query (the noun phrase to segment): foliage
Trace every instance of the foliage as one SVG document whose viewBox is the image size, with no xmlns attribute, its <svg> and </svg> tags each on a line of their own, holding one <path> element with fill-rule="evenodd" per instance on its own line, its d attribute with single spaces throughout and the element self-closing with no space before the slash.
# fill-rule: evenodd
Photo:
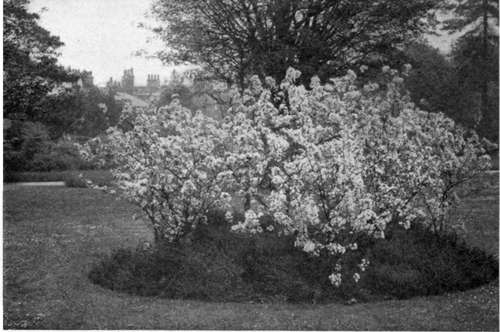
<svg viewBox="0 0 500 332">
<path fill-rule="evenodd" d="M 108 257 L 93 268 L 89 275 L 92 281 L 105 287 L 142 295 L 160 295 L 172 298 L 197 298 L 214 300 L 222 297 L 229 300 L 236 293 L 228 292 L 228 288 L 234 291 L 242 291 L 249 296 L 251 290 L 242 282 L 241 269 L 232 259 L 236 257 L 250 240 L 239 237 L 232 236 L 222 214 L 210 214 L 210 227 L 200 226 L 193 234 L 192 243 L 178 244 L 174 245 L 164 244 L 159 248 L 153 248 L 147 243 L 140 244 L 136 250 L 119 250 Z"/>
<path fill-rule="evenodd" d="M 57 49 L 64 44 L 56 37 L 38 25 L 39 14 L 27 12 L 28 0 L 4 0 L 3 14 L 4 30 L 3 37 L 4 75 L 3 79 L 4 85 L 3 97 L 4 103 L 4 117 L 11 119 L 33 119 L 37 111 L 35 106 L 39 100 L 49 92 L 57 82 L 77 79 L 67 74 L 57 63 Z"/>
<path fill-rule="evenodd" d="M 103 96 L 96 87 L 81 89 L 74 86 L 81 73 L 68 71 L 57 64 L 58 49 L 63 43 L 38 24 L 39 15 L 28 11 L 29 0 L 4 0 L 4 32 L 3 36 L 4 74 L 3 78 L 4 86 L 4 118 L 7 124 L 4 131 L 5 171 L 36 170 L 55 170 L 86 167 L 74 152 L 70 153 L 68 149 L 61 149 L 55 141 L 65 134 L 73 134 L 94 136 L 108 126 L 116 123 L 120 110 L 112 97 Z M 73 86 L 68 90 L 63 82 Z M 103 115 L 103 107 L 108 112 Z"/>
<path fill-rule="evenodd" d="M 296 0 L 236 1 L 214 0 L 206 1 L 156 0 L 152 8 L 161 26 L 155 29 L 169 48 L 160 55 L 165 61 L 178 63 L 189 62 L 204 65 L 221 80 L 232 83 L 243 89 L 249 75 L 256 74 L 263 78 L 268 75 L 280 81 L 289 65 L 302 71 L 305 82 L 317 73 L 323 79 L 339 75 L 354 64 L 365 61 L 386 61 L 398 53 L 398 47 L 422 32 L 433 19 L 431 12 L 438 2 L 433 0 L 403 1 L 386 0 L 380 1 L 336 1 Z"/>
<path fill-rule="evenodd" d="M 94 167 L 82 161 L 75 147 L 76 140 L 84 140 L 103 132 L 108 127 L 117 123 L 117 118 L 121 112 L 121 107 L 114 102 L 112 95 L 104 95 L 95 87 L 85 88 L 74 87 L 58 93 L 50 93 L 38 101 L 37 107 L 38 111 L 33 117 L 37 121 L 17 120 L 9 121 L 9 127 L 5 129 L 4 142 L 5 170 L 10 172 L 17 171 L 37 171 L 78 169 Z"/>
<path fill-rule="evenodd" d="M 476 101 L 475 105 L 467 108 L 471 114 L 468 115 L 474 119 L 474 126 L 479 134 L 493 141 L 498 141 L 498 111 L 499 107 L 498 84 L 498 76 L 499 72 L 498 65 L 498 36 L 490 39 L 485 51 L 483 48 L 483 42 L 480 37 L 472 35 L 466 35 L 457 41 L 452 50 L 451 54 L 452 62 L 456 70 L 456 84 L 461 95 L 456 98 L 450 98 L 452 102 L 461 102 L 465 104 L 467 101 L 474 100 Z M 483 97 L 485 104 L 481 105 Z M 484 88 L 486 94 L 482 96 Z M 481 68 L 482 64 L 484 65 L 484 69 Z"/>
<path fill-rule="evenodd" d="M 494 0 L 459 0 L 457 1 L 447 1 L 442 5 L 443 9 L 450 11 L 454 14 L 451 17 L 444 20 L 444 29 L 452 32 L 463 31 L 470 35 L 473 34 L 480 34 L 484 32 L 485 27 L 490 34 L 488 24 L 492 21 L 498 25 L 499 12 L 498 9 L 498 2 Z M 482 24 L 486 23 L 486 27 Z"/>
<path fill-rule="evenodd" d="M 49 94 L 39 102 L 39 113 L 37 117 L 43 123 L 50 129 L 51 137 L 58 138 L 65 134 L 70 134 L 87 137 L 94 137 L 103 132 L 109 127 L 117 124 L 121 111 L 121 106 L 116 103 L 112 93 L 104 94 L 96 87 L 81 88 L 77 86 L 70 89 L 65 89 L 57 93 Z"/>
<path fill-rule="evenodd" d="M 463 51 L 471 53 L 466 57 L 467 61 L 474 61 L 474 71 L 478 74 L 474 75 L 469 71 L 472 86 L 479 83 L 474 91 L 480 96 L 480 106 L 475 111 L 477 125 L 482 122 L 480 130 L 492 133 L 498 130 L 498 121 L 492 129 L 488 122 L 497 120 L 496 110 L 498 109 L 498 59 L 498 28 L 499 16 L 498 1 L 492 0 L 461 0 L 457 1 L 448 1 L 444 2 L 443 8 L 452 12 L 451 19 L 444 20 L 444 29 L 453 32 L 462 31 L 463 35 L 459 38 L 458 45 L 455 50 L 455 58 L 460 58 L 460 52 Z M 462 65 L 467 72 L 467 65 L 462 58 L 459 62 L 459 79 L 463 71 Z M 495 111 L 495 116 L 491 115 L 491 105 Z M 496 71 L 490 72 L 492 66 L 496 67 Z M 493 97 L 493 103 L 490 102 L 490 97 Z"/>
<path fill-rule="evenodd" d="M 78 146 L 75 142 L 68 137 L 65 137 L 55 142 L 49 141 L 48 151 L 39 151 L 34 154 L 30 161 L 29 159 L 25 170 L 38 171 L 53 171 L 72 170 L 89 169 L 94 168 L 94 165 L 86 161 L 82 160 L 79 153 Z"/>
<path fill-rule="evenodd" d="M 346 252 L 358 250 L 357 235 L 362 231 L 377 238 L 384 237 L 384 230 L 390 222 L 397 222 L 409 228 L 412 223 L 425 223 L 438 233 L 454 227 L 447 212 L 458 202 L 453 192 L 455 187 L 489 166 L 489 156 L 480 156 L 485 152 L 476 134 L 469 133 L 442 114 L 429 113 L 416 109 L 402 89 L 403 80 L 396 71 L 382 68 L 386 75 L 385 88 L 379 91 L 378 84 L 369 84 L 359 89 L 355 84 L 356 75 L 351 70 L 346 77 L 334 79 L 324 86 L 313 78 L 310 91 L 293 83 L 300 73 L 290 69 L 282 86 L 282 94 L 288 96 L 282 104 L 276 107 L 273 103 L 271 90 L 264 89 L 256 77 L 244 103 L 234 109 L 234 119 L 230 121 L 232 137 L 238 142 L 228 160 L 240 192 L 248 198 L 244 222 L 237 223 L 234 228 L 253 232 L 274 231 L 296 235 L 296 245 L 315 256 L 325 251 L 340 259 Z M 265 214 L 273 215 L 274 223 L 264 227 L 258 219 Z M 342 278 L 340 265 L 331 276 L 332 283 L 338 285 Z M 271 190 L 264 194 L 262 189 Z"/>
<path fill-rule="evenodd" d="M 71 188 L 87 188 L 89 187 L 84 177 L 82 176 L 78 176 L 72 175 L 74 176 L 67 176 L 64 181 L 65 186 Z"/>
<path fill-rule="evenodd" d="M 158 104 L 161 106 L 165 106 L 169 104 L 176 98 L 180 101 L 182 106 L 193 110 L 193 107 L 191 99 L 192 98 L 192 94 L 189 88 L 183 84 L 174 82 L 168 85 L 162 90 Z"/>
<path fill-rule="evenodd" d="M 38 122 L 22 121 L 14 121 L 10 132 L 14 134 L 12 139 L 8 140 L 4 140 L 4 172 L 23 171 L 56 171 L 74 169 L 86 169 L 95 167 L 90 163 L 82 160 L 79 151 L 79 145 L 68 136 L 63 137 L 56 141 L 51 140 L 47 128 L 42 124 Z"/>
<path fill-rule="evenodd" d="M 9 171 L 16 170 L 18 171 L 26 169 L 28 162 L 33 159 L 34 155 L 38 152 L 42 153 L 48 151 L 50 144 L 48 131 L 44 125 L 38 122 L 22 121 L 12 121 L 9 130 L 9 134 L 4 137 L 4 171 Z"/>
<path fill-rule="evenodd" d="M 188 244 L 155 248 L 144 242 L 136 249 L 120 249 L 107 256 L 90 270 L 89 277 L 93 282 L 106 288 L 138 295 L 209 300 L 213 301 L 314 302 L 346 301 L 353 296 L 362 301 L 374 301 L 390 298 L 404 298 L 469 289 L 495 279 L 498 275 L 498 262 L 492 257 L 477 249 L 470 249 L 453 236 L 437 235 L 419 226 L 407 231 L 400 227 L 389 232 L 387 239 L 373 240 L 365 237 L 363 247 L 367 249 L 372 263 L 367 269 L 365 278 L 360 281 L 360 289 L 353 289 L 354 281 L 346 282 L 339 288 L 332 288 L 327 276 L 334 261 L 329 255 L 311 256 L 293 246 L 293 237 L 280 237 L 270 233 L 253 236 L 231 232 L 224 220 L 224 212 L 209 214 L 209 222 L 195 230 L 192 243 Z M 357 265 L 358 257 L 348 255 L 346 265 Z"/>
<path fill-rule="evenodd" d="M 206 221 L 206 214 L 210 208 L 226 204 L 221 198 L 225 167 L 222 153 L 224 149 L 224 133 L 215 121 L 199 113 L 192 115 L 191 111 L 180 106 L 177 100 L 167 107 L 141 112 L 132 117 L 127 117 L 133 121 L 133 129 L 124 132 L 118 128 L 110 129 L 108 137 L 98 138 L 85 144 L 87 158 L 95 153 L 112 160 L 117 167 L 113 172 L 118 181 L 118 187 L 124 191 L 126 197 L 137 203 L 147 214 L 154 226 L 156 238 L 178 241 L 198 225 Z"/>
<path fill-rule="evenodd" d="M 488 46 L 486 62 L 487 61 L 488 70 L 485 77 L 482 77 L 483 74 L 478 70 L 478 64 L 482 61 L 481 40 L 479 37 L 473 36 L 464 36 L 458 40 L 454 45 L 451 54 L 450 54 L 452 62 L 457 69 L 458 80 L 460 84 L 467 84 L 469 89 L 476 91 L 480 90 L 482 79 L 485 79 L 489 82 L 497 82 L 499 70 L 498 67 L 498 38 L 490 44 Z"/>
<path fill-rule="evenodd" d="M 207 221 L 207 212 L 214 207 L 228 209 L 227 218 L 233 230 L 254 233 L 274 233 L 294 237 L 296 246 L 312 256 L 330 255 L 338 262 L 330 267 L 330 281 L 335 286 L 359 280 L 369 263 L 367 257 L 362 257 L 354 269 L 344 265 L 343 257 L 363 252 L 358 242 L 360 235 L 384 239 L 387 226 L 397 223 L 407 228 L 416 223 L 430 227 L 436 233 L 449 231 L 455 227 L 449 213 L 458 201 L 454 188 L 489 167 L 489 160 L 476 134 L 465 130 L 440 113 L 429 113 L 417 109 L 403 89 L 403 80 L 398 71 L 383 67 L 384 81 L 380 84 L 356 85 L 356 75 L 353 71 L 324 85 L 316 78 L 312 79 L 310 89 L 294 84 L 301 73 L 290 68 L 283 83 L 277 87 L 272 78 L 267 78 L 265 87 L 256 76 L 242 98 L 236 101 L 223 122 L 219 123 L 199 113 L 195 115 L 175 102 L 167 107 L 149 111 L 137 115 L 133 129 L 126 132 L 117 129 L 111 130 L 106 141 L 96 145 L 116 162 L 115 176 L 126 197 L 140 205 L 154 225 L 156 239 L 172 242 L 189 241 L 195 228 Z M 244 219 L 234 217 L 229 210 L 238 198 L 244 201 Z"/>
<path fill-rule="evenodd" d="M 455 99 L 463 93 L 456 81 L 455 69 L 452 63 L 442 55 L 438 49 L 434 48 L 426 43 L 415 43 L 410 45 L 405 49 L 406 61 L 412 65 L 412 69 L 405 81 L 406 86 L 412 99 L 420 107 L 430 112 L 441 112 L 458 122 L 464 124 L 471 123 L 463 119 L 466 106 L 461 108 L 456 108 L 457 104 L 451 105 Z"/>
<path fill-rule="evenodd" d="M 413 66 L 409 75 L 405 80 L 405 84 L 409 91 L 412 99 L 422 109 L 432 112 L 441 112 L 467 128 L 475 129 L 479 135 L 494 142 L 498 142 L 498 121 L 497 117 L 498 105 L 497 83 L 498 71 L 498 53 L 497 46 L 491 46 L 489 52 L 490 56 L 488 60 L 488 74 L 484 76 L 478 68 L 478 64 L 482 61 L 480 57 L 480 40 L 474 36 L 462 38 L 457 42 L 448 58 L 443 55 L 436 49 L 424 43 L 415 43 L 408 46 L 405 50 L 405 60 Z M 489 87 L 487 112 L 480 119 L 480 96 L 481 82 L 486 77 Z"/>
<path fill-rule="evenodd" d="M 462 291 L 467 289 L 476 287 L 486 280 L 495 280 L 498 276 L 498 262 L 494 257 L 477 248 L 470 248 L 454 234 L 436 234 L 419 225 L 408 231 L 397 227 L 392 230 L 388 241 L 378 241 L 371 249 L 371 258 L 372 264 L 366 275 L 365 286 L 375 293 L 398 298 L 407 298 L 420 295 L 434 295 L 458 290 Z"/>
<path fill-rule="evenodd" d="M 235 93 L 227 84 L 216 79 L 212 74 L 200 69 L 196 69 L 184 72 L 191 84 L 187 84 L 179 80 L 172 80 L 162 91 L 158 105 L 165 106 L 171 103 L 174 99 L 178 99 L 181 105 L 193 111 L 200 111 L 205 115 L 221 121 L 227 113 L 227 109 L 231 106 L 232 100 Z"/>
</svg>

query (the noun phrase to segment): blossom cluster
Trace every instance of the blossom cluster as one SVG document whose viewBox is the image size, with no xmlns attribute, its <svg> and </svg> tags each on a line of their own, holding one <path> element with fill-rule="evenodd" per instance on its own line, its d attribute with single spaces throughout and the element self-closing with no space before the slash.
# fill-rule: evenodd
<svg viewBox="0 0 500 332">
<path fill-rule="evenodd" d="M 206 216 L 209 210 L 216 207 L 226 209 L 228 204 L 228 194 L 224 192 L 223 187 L 228 178 L 223 157 L 225 133 L 217 122 L 198 113 L 194 114 L 175 101 L 171 105 L 162 108 L 136 111 L 129 109 L 126 113 L 126 118 L 130 126 L 126 129 L 116 127 L 110 129 L 105 137 L 96 138 L 97 142 L 88 142 L 84 149 L 84 155 L 94 157 L 99 156 L 104 159 L 111 160 L 114 167 L 112 171 L 120 193 L 128 199 L 138 204 L 152 222 L 157 240 L 177 241 L 194 229 L 197 225 L 206 221 Z"/>
<path fill-rule="evenodd" d="M 295 84 L 301 73 L 290 67 L 281 85 L 269 78 L 263 83 L 256 77 L 252 77 L 249 88 L 234 103 L 222 122 L 184 108 L 176 101 L 167 107 L 142 111 L 127 117 L 131 122 L 128 130 L 113 128 L 97 146 L 115 166 L 114 174 L 124 195 L 141 206 L 152 222 L 158 238 L 176 241 L 190 233 L 199 223 L 206 222 L 207 211 L 214 208 L 225 208 L 227 220 L 234 230 L 252 233 L 269 232 L 295 235 L 295 245 L 311 255 L 328 254 L 339 258 L 328 279 L 337 287 L 347 278 L 342 276 L 341 257 L 348 252 L 359 250 L 357 240 L 360 233 L 383 239 L 389 223 L 399 223 L 407 228 L 416 222 L 427 223 L 439 232 L 448 226 L 449 213 L 458 198 L 454 193 L 456 186 L 489 167 L 489 160 L 476 134 L 465 130 L 442 114 L 422 111 L 412 103 L 403 86 L 407 67 L 400 73 L 385 66 L 382 70 L 384 81 L 360 86 L 354 71 L 323 84 L 315 77 L 308 88 Z M 350 277 L 356 284 L 369 265 L 369 259 L 365 256 Z M 243 220 L 233 220 L 235 201 L 243 201 L 244 216 Z M 261 224 L 262 216 L 272 216 L 273 224 Z"/>
<path fill-rule="evenodd" d="M 323 252 L 340 257 L 349 251 L 357 250 L 356 236 L 363 232 L 377 238 L 384 238 L 388 223 L 399 223 L 408 229 L 415 222 L 426 223 L 436 231 L 444 231 L 450 224 L 450 210 L 457 202 L 456 187 L 491 166 L 482 144 L 475 132 L 468 132 L 441 113 L 431 113 L 420 110 L 411 101 L 404 87 L 404 77 L 411 68 L 406 65 L 402 72 L 386 67 L 382 68 L 383 82 L 360 86 L 354 71 L 348 71 L 347 75 L 322 84 L 315 76 L 307 89 L 294 83 L 301 74 L 290 67 L 285 79 L 278 88 L 270 78 L 263 85 L 256 76 L 252 78 L 250 87 L 225 124 L 232 132 L 244 135 L 229 153 L 233 156 L 247 156 L 248 165 L 234 165 L 239 172 L 237 181 L 239 192 L 244 194 L 247 200 L 245 219 L 232 228 L 254 232 L 264 231 L 257 219 L 263 215 L 271 215 L 275 223 L 272 228 L 278 232 L 296 235 L 296 245 L 312 255 L 318 255 Z M 352 277 L 357 283 L 368 264 L 365 257 Z M 342 280 L 340 271 L 334 271 L 330 277 L 332 284 L 339 286 Z"/>
</svg>

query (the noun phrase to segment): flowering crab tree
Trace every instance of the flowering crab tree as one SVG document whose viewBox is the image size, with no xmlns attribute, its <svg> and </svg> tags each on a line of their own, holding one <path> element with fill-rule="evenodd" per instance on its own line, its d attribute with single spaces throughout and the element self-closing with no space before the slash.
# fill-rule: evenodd
<svg viewBox="0 0 500 332">
<path fill-rule="evenodd" d="M 227 179 L 224 172 L 225 164 L 223 157 L 225 133 L 215 121 L 198 113 L 194 114 L 175 101 L 167 107 L 136 111 L 133 117 L 127 116 L 128 122 L 132 117 L 131 127 L 126 130 L 116 128 L 110 129 L 104 138 L 100 138 L 98 143 L 88 144 L 86 155 L 101 155 L 112 160 L 116 166 L 113 170 L 113 174 L 122 195 L 140 206 L 152 223 L 155 234 L 155 240 L 179 241 L 199 224 L 205 222 L 207 213 L 214 208 L 226 208 L 227 196 L 223 194 L 222 189 Z M 90 145 L 94 149 L 92 153 L 88 153 Z M 100 151 L 95 151 L 98 146 Z"/>
<path fill-rule="evenodd" d="M 300 73 L 290 68 L 279 88 L 270 78 L 263 86 L 257 77 L 252 78 L 252 84 L 238 105 L 233 108 L 234 116 L 227 119 L 226 128 L 238 142 L 226 156 L 240 193 L 245 197 L 245 219 L 235 224 L 232 229 L 254 233 L 268 231 L 296 235 L 296 245 L 314 256 L 324 252 L 341 258 L 346 252 L 358 250 L 357 238 L 360 233 L 383 239 L 388 223 L 399 223 L 408 229 L 413 222 L 427 223 L 436 231 L 445 230 L 450 210 L 458 198 L 453 190 L 476 174 L 489 167 L 489 160 L 476 134 L 469 133 L 441 114 L 424 112 L 416 108 L 403 90 L 403 77 L 410 68 L 406 67 L 401 76 L 398 71 L 384 67 L 385 83 L 356 86 L 356 75 L 352 70 L 344 77 L 332 79 L 325 85 L 320 84 L 319 79 L 313 77 L 309 89 L 294 84 Z M 342 282 L 342 265 L 336 264 L 330 276 L 331 283 L 337 286 Z M 356 283 L 369 262 L 364 257 L 358 265 L 359 270 L 351 275 Z M 263 215 L 272 215 L 275 224 L 264 227 L 260 221 Z"/>
<path fill-rule="evenodd" d="M 402 73 L 383 67 L 384 82 L 359 86 L 354 71 L 323 84 L 315 77 L 308 88 L 294 84 L 301 73 L 290 68 L 281 85 L 269 78 L 263 83 L 256 77 L 252 77 L 250 86 L 229 110 L 226 118 L 219 122 L 184 108 L 176 101 L 167 107 L 137 112 L 127 130 L 117 128 L 111 129 L 102 144 L 94 144 L 115 164 L 114 174 L 124 195 L 141 206 L 153 224 L 156 238 L 176 242 L 188 235 L 198 224 L 206 222 L 208 210 L 216 208 L 224 209 L 233 230 L 253 233 L 268 232 L 295 236 L 295 245 L 311 255 L 330 255 L 337 258 L 329 277 L 332 284 L 338 287 L 346 277 L 356 284 L 369 263 L 368 257 L 361 257 L 354 268 L 345 269 L 342 265 L 342 258 L 346 253 L 359 251 L 358 241 L 360 234 L 383 239 L 389 224 L 400 224 L 408 229 L 412 223 L 424 223 L 438 232 L 449 226 L 449 213 L 457 198 L 454 190 L 460 184 L 489 167 L 489 161 L 476 134 L 467 132 L 442 114 L 424 112 L 415 107 L 403 90 L 403 77 L 410 68 L 405 68 Z M 235 198 L 243 200 L 244 218 L 237 221 L 232 212 Z"/>
</svg>

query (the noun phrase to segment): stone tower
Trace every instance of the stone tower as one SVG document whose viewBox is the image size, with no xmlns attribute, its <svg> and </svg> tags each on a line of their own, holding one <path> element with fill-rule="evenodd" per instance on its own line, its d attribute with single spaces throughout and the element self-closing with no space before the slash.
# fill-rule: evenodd
<svg viewBox="0 0 500 332">
<path fill-rule="evenodd" d="M 121 86 L 123 90 L 127 93 L 132 94 L 134 90 L 134 77 L 133 68 L 126 70 L 125 69 L 122 77 L 122 82 Z"/>
<path fill-rule="evenodd" d="M 83 71 L 81 75 L 81 76 L 83 87 L 92 87 L 94 84 L 94 80 L 92 71 Z"/>
<path fill-rule="evenodd" d="M 160 87 L 160 79 L 159 75 L 153 74 L 148 74 L 147 83 L 147 88 L 150 90 L 158 90 Z"/>
</svg>

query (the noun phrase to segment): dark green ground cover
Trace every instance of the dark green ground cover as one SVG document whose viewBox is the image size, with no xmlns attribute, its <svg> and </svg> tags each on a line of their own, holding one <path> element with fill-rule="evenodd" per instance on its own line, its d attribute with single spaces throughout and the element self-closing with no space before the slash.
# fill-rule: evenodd
<svg viewBox="0 0 500 332">
<path fill-rule="evenodd" d="M 136 248 L 143 241 L 151 241 L 151 233 L 146 223 L 132 220 L 132 214 L 138 212 L 134 207 L 111 196 L 95 190 L 70 188 L 23 187 L 8 184 L 4 188 L 4 328 L 89 329 L 244 329 L 395 330 L 498 330 L 498 281 L 468 291 L 448 293 L 442 295 L 348 305 L 338 303 L 324 304 L 253 303 L 216 302 L 164 299 L 156 297 L 141 297 L 113 291 L 94 284 L 87 278 L 91 269 L 114 250 L 121 247 Z M 466 239 L 469 245 L 479 247 L 492 254 L 498 254 L 498 175 L 491 175 L 489 180 L 494 186 L 479 192 L 464 202 L 461 215 L 470 214 L 474 217 L 468 221 Z"/>
<path fill-rule="evenodd" d="M 329 255 L 311 256 L 294 247 L 294 236 L 280 237 L 271 233 L 249 235 L 232 233 L 224 219 L 224 213 L 211 213 L 207 225 L 202 225 L 189 237 L 187 242 L 172 244 L 167 243 L 150 248 L 122 249 L 107 257 L 92 269 L 89 276 L 92 281 L 104 287 L 137 295 L 217 301 L 298 302 L 345 302 L 354 299 L 358 301 L 374 301 L 394 298 L 400 299 L 475 288 L 498 278 L 498 263 L 494 256 L 486 254 L 483 250 L 470 247 L 456 235 L 437 234 L 417 224 L 408 231 L 397 225 L 387 228 L 385 239 L 375 239 L 362 235 L 358 236 L 358 250 L 342 254 L 343 282 L 339 288 L 333 287 L 328 279 L 338 259 Z M 357 265 L 366 256 L 371 263 L 362 274 Z M 357 284 L 352 277 L 355 272 L 361 273 L 361 279 Z"/>
</svg>

